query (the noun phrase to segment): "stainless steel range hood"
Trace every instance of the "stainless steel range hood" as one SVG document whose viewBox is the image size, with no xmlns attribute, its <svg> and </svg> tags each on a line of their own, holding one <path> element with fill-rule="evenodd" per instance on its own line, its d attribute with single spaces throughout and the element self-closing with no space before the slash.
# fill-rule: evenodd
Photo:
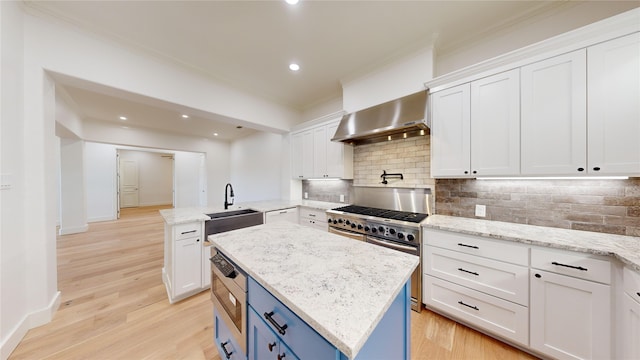
<svg viewBox="0 0 640 360">
<path fill-rule="evenodd" d="M 420 92 L 352 113 L 343 116 L 332 140 L 355 144 L 362 144 L 406 138 L 414 136 L 425 135 L 429 133 L 427 122 L 427 91 Z"/>
</svg>

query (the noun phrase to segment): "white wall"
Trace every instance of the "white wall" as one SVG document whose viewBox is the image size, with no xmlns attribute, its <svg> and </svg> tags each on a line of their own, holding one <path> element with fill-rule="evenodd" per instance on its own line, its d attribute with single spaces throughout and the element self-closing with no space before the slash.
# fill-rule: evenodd
<svg viewBox="0 0 640 360">
<path fill-rule="evenodd" d="M 89 142 L 86 142 L 84 148 L 84 166 L 87 219 L 88 222 L 92 222 L 113 220 L 117 219 L 117 181 L 116 177 L 117 171 L 117 150 L 115 145 Z"/>
<path fill-rule="evenodd" d="M 87 218 L 85 191 L 84 154 L 84 144 L 83 140 L 67 139 L 64 138 L 60 140 L 60 224 L 59 233 L 61 235 L 83 232 L 88 229 Z"/>
<path fill-rule="evenodd" d="M 174 156 L 175 158 L 174 164 L 175 198 L 175 202 L 174 206 L 177 208 L 190 207 L 196 207 L 207 204 L 200 204 L 200 193 L 207 190 L 201 187 L 201 178 L 204 174 L 200 173 L 201 164 L 205 159 L 205 154 L 200 153 L 176 152 Z"/>
<path fill-rule="evenodd" d="M 30 327 L 28 317 L 35 310 L 30 306 L 28 277 L 29 249 L 31 245 L 25 235 L 25 205 L 22 200 L 27 190 L 24 183 L 24 152 L 25 140 L 22 120 L 23 116 L 23 71 L 22 14 L 18 4 L 14 2 L 0 2 L 0 80 L 0 153 L 0 173 L 11 175 L 12 189 L 0 190 L 0 342 L 1 346 L 0 359 L 6 359 Z"/>
<path fill-rule="evenodd" d="M 234 189 L 236 203 L 240 202 L 270 200 L 283 198 L 282 187 L 283 189 L 282 164 L 288 164 L 289 145 L 286 141 L 287 135 L 283 135 L 267 133 L 258 133 L 258 134 L 237 140 L 232 143 L 230 152 L 231 182 Z M 223 197 L 224 204 L 224 188 L 220 188 L 213 191 L 220 191 Z M 290 177 L 285 180 L 287 185 Z"/>
<path fill-rule="evenodd" d="M 173 204 L 173 159 L 171 154 L 155 152 L 126 150 L 118 150 L 120 160 L 135 160 L 138 165 L 138 192 L 139 206 L 145 206 Z"/>
<path fill-rule="evenodd" d="M 429 46 L 411 55 L 368 74 L 357 78 L 343 81 L 343 109 L 349 113 L 376 105 L 424 90 L 424 82 L 433 79 L 433 48 Z"/>
<path fill-rule="evenodd" d="M 436 52 L 435 67 L 435 76 L 446 74 L 497 56 L 578 28 L 640 6 L 637 1 L 596 1 L 574 2 L 569 1 L 561 4 L 549 11 L 541 13 L 525 21 L 510 24 L 491 33 L 485 33 L 472 36 L 470 41 L 460 44 L 454 47 L 447 47 L 447 44 L 438 44 Z"/>
</svg>

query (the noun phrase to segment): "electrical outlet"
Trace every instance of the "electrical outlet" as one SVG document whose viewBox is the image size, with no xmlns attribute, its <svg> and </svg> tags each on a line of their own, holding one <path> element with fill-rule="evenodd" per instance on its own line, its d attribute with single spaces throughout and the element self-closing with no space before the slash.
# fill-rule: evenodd
<svg viewBox="0 0 640 360">
<path fill-rule="evenodd" d="M 304 198 L 307 199 L 308 199 L 308 193 L 306 192 L 304 192 Z"/>
<path fill-rule="evenodd" d="M 340 197 L 340 202 L 344 202 L 345 200 L 345 196 L 342 194 L 340 194 L 340 195 L 339 199 Z"/>
<path fill-rule="evenodd" d="M 486 215 L 486 206 L 484 205 L 476 205 L 475 210 L 475 216 L 480 217 L 485 217 Z"/>
</svg>

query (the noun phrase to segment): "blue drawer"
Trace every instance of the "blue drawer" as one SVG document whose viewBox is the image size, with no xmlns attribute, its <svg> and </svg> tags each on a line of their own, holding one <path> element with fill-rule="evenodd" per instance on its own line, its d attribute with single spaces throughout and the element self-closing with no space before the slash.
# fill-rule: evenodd
<svg viewBox="0 0 640 360">
<path fill-rule="evenodd" d="M 219 352 L 221 359 L 227 359 L 224 351 L 222 347 L 224 342 L 224 348 L 230 355 L 229 360 L 246 360 L 247 357 L 232 335 L 226 324 L 219 316 L 216 309 L 214 307 L 214 341 Z"/>
<path fill-rule="evenodd" d="M 248 285 L 248 303 L 282 341 L 301 359 L 335 359 L 339 354 L 338 350 L 283 304 L 260 285 L 251 278 L 249 278 Z M 264 314 L 272 313 L 271 318 L 280 326 L 287 324 L 283 334 L 266 318 Z"/>
</svg>

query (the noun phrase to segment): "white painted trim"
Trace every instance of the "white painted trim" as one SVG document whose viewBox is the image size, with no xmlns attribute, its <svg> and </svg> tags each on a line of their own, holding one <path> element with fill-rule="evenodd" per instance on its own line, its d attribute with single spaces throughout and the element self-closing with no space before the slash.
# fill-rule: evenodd
<svg viewBox="0 0 640 360">
<path fill-rule="evenodd" d="M 591 46 L 606 41 L 640 31 L 640 7 L 626 12 L 568 32 L 519 49 L 438 77 L 430 81 L 424 83 L 424 86 L 434 92 L 502 72 L 552 57 Z"/>
<path fill-rule="evenodd" d="M 0 360 L 6 360 L 19 344 L 26 334 L 28 330 L 45 324 L 51 321 L 61 302 L 61 294 L 58 290 L 46 307 L 26 315 L 12 331 L 10 331 L 8 335 L 1 345 L 0 356 Z"/>
<path fill-rule="evenodd" d="M 168 205 L 172 205 L 172 202 L 160 201 L 156 201 L 158 202 L 149 202 L 139 203 L 138 205 L 139 207 L 152 206 Z"/>
<path fill-rule="evenodd" d="M 96 217 L 87 219 L 87 222 L 90 223 L 94 222 L 111 221 L 116 220 L 116 217 L 114 216 L 105 216 L 101 217 Z"/>
<path fill-rule="evenodd" d="M 343 117 L 347 112 L 343 110 L 333 112 L 305 122 L 296 125 L 292 127 L 290 134 L 296 132 L 320 125 L 323 125 L 329 122 L 334 121 L 338 119 Z"/>
<path fill-rule="evenodd" d="M 64 235 L 80 233 L 88 231 L 88 224 L 85 224 L 85 225 L 74 227 L 60 228 L 58 234 L 60 235 Z"/>
</svg>

